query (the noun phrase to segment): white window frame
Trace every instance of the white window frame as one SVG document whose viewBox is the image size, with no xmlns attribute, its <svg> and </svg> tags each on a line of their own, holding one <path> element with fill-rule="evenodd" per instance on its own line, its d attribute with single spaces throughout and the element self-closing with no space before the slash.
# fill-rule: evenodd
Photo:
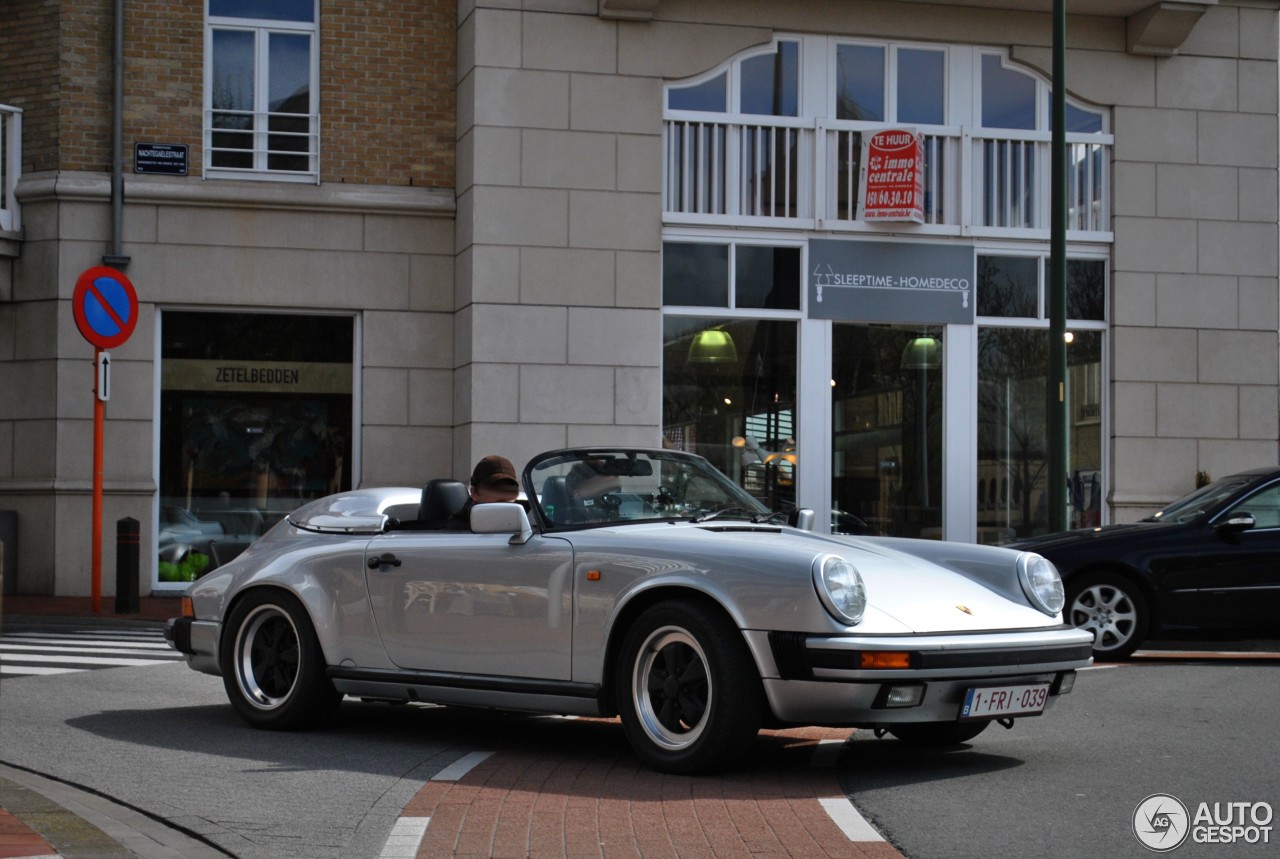
<svg viewBox="0 0 1280 859">
<path fill-rule="evenodd" d="M 314 13 L 310 22 L 240 18 L 209 15 L 207 2 L 204 35 L 204 82 L 202 127 L 203 175 L 205 179 L 230 179 L 320 184 L 320 142 L 319 90 L 320 80 L 320 37 L 318 0 L 314 0 Z M 251 32 L 254 36 L 254 145 L 252 150 L 254 165 L 251 169 L 212 166 L 213 148 L 213 37 L 215 31 Z M 311 42 L 309 57 L 309 105 L 307 115 L 310 144 L 306 153 L 291 153 L 308 159 L 309 167 L 306 171 L 269 169 L 267 141 L 274 132 L 268 131 L 269 107 L 269 34 L 309 35 Z"/>
</svg>

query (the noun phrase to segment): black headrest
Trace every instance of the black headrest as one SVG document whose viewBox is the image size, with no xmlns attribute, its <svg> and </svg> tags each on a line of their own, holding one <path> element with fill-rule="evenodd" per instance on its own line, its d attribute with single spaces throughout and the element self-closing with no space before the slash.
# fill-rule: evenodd
<svg viewBox="0 0 1280 859">
<path fill-rule="evenodd" d="M 446 520 L 461 510 L 469 498 L 469 491 L 466 485 L 460 481 L 451 479 L 433 479 L 424 487 L 417 518 L 423 523 Z"/>
</svg>

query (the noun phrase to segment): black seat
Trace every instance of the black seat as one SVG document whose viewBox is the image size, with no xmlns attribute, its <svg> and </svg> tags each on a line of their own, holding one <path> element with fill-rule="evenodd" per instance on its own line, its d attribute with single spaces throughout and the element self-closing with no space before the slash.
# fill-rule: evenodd
<svg viewBox="0 0 1280 859">
<path fill-rule="evenodd" d="M 545 480 L 542 488 L 541 505 L 554 524 L 564 524 L 571 521 L 571 515 L 570 511 L 572 504 L 564 476 L 551 476 Z"/>
<path fill-rule="evenodd" d="M 416 527 L 424 529 L 440 528 L 446 524 L 448 520 L 460 511 L 469 499 L 469 490 L 463 482 L 451 479 L 432 479 L 424 487 L 418 513 Z"/>
</svg>

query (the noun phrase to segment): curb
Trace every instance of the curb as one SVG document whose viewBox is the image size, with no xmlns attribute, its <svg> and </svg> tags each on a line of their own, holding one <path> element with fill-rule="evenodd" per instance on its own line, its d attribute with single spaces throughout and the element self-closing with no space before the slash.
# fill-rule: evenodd
<svg viewBox="0 0 1280 859">
<path fill-rule="evenodd" d="M 0 857 L 59 857 L 63 859 L 226 859 L 230 854 L 107 798 L 37 774 L 0 763 L 0 824 L 8 817 L 16 822 L 17 852 L 6 852 L 4 840 L 0 840 Z M 40 848 L 36 838 L 51 849 L 42 854 L 21 851 Z"/>
</svg>

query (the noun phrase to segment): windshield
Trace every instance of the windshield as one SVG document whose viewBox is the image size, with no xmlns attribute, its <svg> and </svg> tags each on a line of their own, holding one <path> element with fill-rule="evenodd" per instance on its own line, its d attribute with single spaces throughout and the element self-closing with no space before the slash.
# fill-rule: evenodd
<svg viewBox="0 0 1280 859">
<path fill-rule="evenodd" d="M 773 518 L 770 511 L 700 457 L 679 452 L 658 450 L 611 450 L 593 449 L 555 452 L 536 457 L 525 470 L 525 483 L 545 524 L 552 527 L 602 525 L 625 522 L 726 519 L 745 519 L 758 522 Z"/>
<path fill-rule="evenodd" d="M 1144 521 L 1180 524 L 1192 521 L 1215 507 L 1224 500 L 1252 482 L 1252 478 L 1245 475 L 1240 475 L 1221 479 L 1200 488 L 1180 499 Z"/>
</svg>

